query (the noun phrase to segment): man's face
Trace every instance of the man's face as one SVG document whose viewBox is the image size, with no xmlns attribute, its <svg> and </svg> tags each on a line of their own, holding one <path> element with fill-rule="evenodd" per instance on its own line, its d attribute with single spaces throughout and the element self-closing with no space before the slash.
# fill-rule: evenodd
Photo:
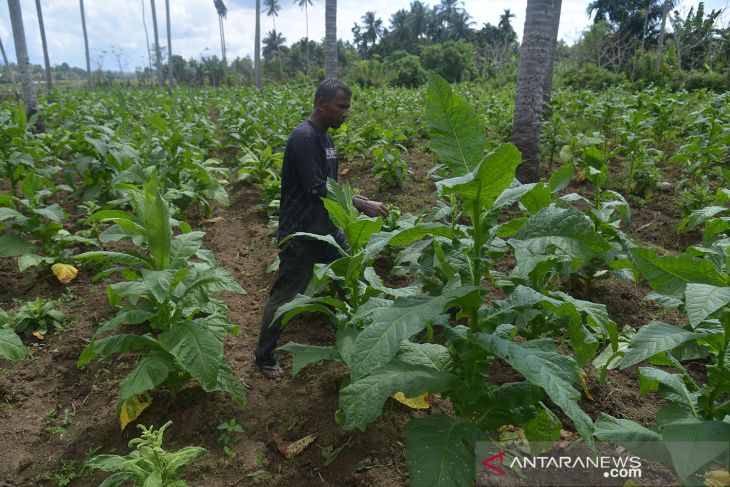
<svg viewBox="0 0 730 487">
<path fill-rule="evenodd" d="M 329 128 L 337 128 L 343 124 L 346 120 L 350 106 L 351 98 L 345 91 L 340 89 L 330 101 L 321 101 L 319 107 Z"/>
</svg>

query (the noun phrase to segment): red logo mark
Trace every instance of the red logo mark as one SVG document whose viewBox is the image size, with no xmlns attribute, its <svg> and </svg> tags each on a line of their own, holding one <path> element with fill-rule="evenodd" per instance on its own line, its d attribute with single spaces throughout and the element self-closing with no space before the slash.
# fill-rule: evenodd
<svg viewBox="0 0 730 487">
<path fill-rule="evenodd" d="M 501 467 L 503 464 L 503 459 L 507 451 L 501 451 L 501 452 L 488 458 L 482 462 L 484 466 L 491 469 L 501 475 L 506 475 L 507 472 L 501 468 L 491 464 L 492 461 L 499 459 L 499 466 Z"/>
</svg>

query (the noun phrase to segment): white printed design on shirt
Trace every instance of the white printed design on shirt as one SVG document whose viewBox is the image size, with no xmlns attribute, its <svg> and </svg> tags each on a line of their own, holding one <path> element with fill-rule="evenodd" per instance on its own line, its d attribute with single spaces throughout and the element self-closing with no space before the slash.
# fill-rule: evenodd
<svg viewBox="0 0 730 487">
<path fill-rule="evenodd" d="M 326 153 L 326 158 L 329 159 L 336 159 L 337 157 L 337 155 L 335 149 L 330 147 L 326 147 L 325 149 Z"/>
</svg>

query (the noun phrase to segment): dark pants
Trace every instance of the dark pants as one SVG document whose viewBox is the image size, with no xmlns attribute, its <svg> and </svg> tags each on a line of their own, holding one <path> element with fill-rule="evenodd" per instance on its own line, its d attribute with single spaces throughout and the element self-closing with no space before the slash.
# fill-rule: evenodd
<svg viewBox="0 0 730 487">
<path fill-rule="evenodd" d="M 277 345 L 277 341 L 282 332 L 281 325 L 281 318 L 272 321 L 277 309 L 305 291 L 313 275 L 313 267 L 315 263 L 329 263 L 337 259 L 340 255 L 334 247 L 324 242 L 299 239 L 295 238 L 287 242 L 279 254 L 280 263 L 277 278 L 271 290 L 269 299 L 264 309 L 258 345 L 255 352 L 256 365 L 272 365 L 276 362 L 273 352 Z"/>
</svg>

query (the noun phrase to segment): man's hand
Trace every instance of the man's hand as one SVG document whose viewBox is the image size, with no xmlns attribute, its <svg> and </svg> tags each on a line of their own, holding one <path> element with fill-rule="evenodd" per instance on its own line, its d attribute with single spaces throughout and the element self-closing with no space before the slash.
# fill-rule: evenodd
<svg viewBox="0 0 730 487">
<path fill-rule="evenodd" d="M 389 213 L 384 204 L 380 202 L 370 200 L 362 196 L 356 195 L 351 199 L 355 208 L 362 213 L 370 217 L 387 217 Z"/>
</svg>

